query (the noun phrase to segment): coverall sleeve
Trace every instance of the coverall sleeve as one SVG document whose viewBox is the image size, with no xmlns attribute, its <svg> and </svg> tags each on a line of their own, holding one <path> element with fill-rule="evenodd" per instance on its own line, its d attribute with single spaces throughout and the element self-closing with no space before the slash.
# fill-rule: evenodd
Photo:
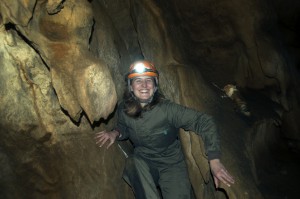
<svg viewBox="0 0 300 199">
<path fill-rule="evenodd" d="M 124 140 L 128 139 L 129 135 L 128 134 L 127 127 L 125 122 L 123 109 L 123 105 L 122 103 L 118 105 L 117 114 L 117 123 L 115 128 L 113 129 L 119 132 L 120 134 L 120 136 L 116 139 L 119 140 Z"/>
<path fill-rule="evenodd" d="M 205 149 L 209 160 L 220 158 L 221 155 L 220 150 L 220 146 L 219 133 L 216 125 L 212 116 L 206 114 L 184 106 L 171 102 L 167 103 L 167 109 L 166 111 L 168 115 L 168 120 L 177 128 L 181 128 L 187 131 L 192 131 L 198 134 L 202 138 L 205 145 Z"/>
</svg>

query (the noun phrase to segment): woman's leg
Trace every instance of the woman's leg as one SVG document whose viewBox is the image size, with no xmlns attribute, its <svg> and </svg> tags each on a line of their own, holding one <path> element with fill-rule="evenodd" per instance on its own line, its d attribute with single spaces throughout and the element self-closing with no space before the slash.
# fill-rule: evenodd
<svg viewBox="0 0 300 199">
<path fill-rule="evenodd" d="M 125 168 L 123 173 L 123 177 L 127 183 L 131 186 L 134 192 L 136 199 L 158 199 L 160 198 L 159 193 L 157 189 L 157 187 L 153 177 L 157 178 L 156 177 L 157 175 L 155 171 L 149 167 L 147 163 L 142 159 L 134 155 L 127 158 Z"/>
<path fill-rule="evenodd" d="M 184 161 L 181 162 L 175 165 L 170 166 L 166 168 L 162 169 L 159 170 L 160 179 L 159 180 L 159 185 L 162 193 L 163 199 L 190 199 L 192 195 L 192 189 L 188 174 L 186 165 Z"/>
</svg>

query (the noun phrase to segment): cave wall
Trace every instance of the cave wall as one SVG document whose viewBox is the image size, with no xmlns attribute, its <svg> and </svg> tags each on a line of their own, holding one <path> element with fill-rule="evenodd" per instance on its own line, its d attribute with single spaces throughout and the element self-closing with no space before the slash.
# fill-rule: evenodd
<svg viewBox="0 0 300 199">
<path fill-rule="evenodd" d="M 126 1 L 84 0 L 40 0 L 20 1 L 0 0 L 0 76 L 0 115 L 0 157 L 1 163 L 0 198 L 47 198 L 133 198 L 133 194 L 128 186 L 121 178 L 125 158 L 116 143 L 108 150 L 96 146 L 93 139 L 94 133 L 104 129 L 111 129 L 115 121 L 114 112 L 117 99 L 121 99 L 124 87 L 124 76 L 130 63 L 134 60 L 144 58 L 154 62 L 160 72 L 160 88 L 167 97 L 178 103 L 212 114 L 216 119 L 221 130 L 223 161 L 235 178 L 237 183 L 230 188 L 224 187 L 218 191 L 214 191 L 201 141 L 193 133 L 181 132 L 180 134 L 196 198 L 263 198 L 258 186 L 260 182 L 257 167 L 268 167 L 267 160 L 263 161 L 262 155 L 268 156 L 270 152 L 264 147 L 276 144 L 279 132 L 299 143 L 299 125 L 296 119 L 299 115 L 299 78 L 296 60 L 280 32 L 281 27 L 277 25 L 278 7 L 270 5 L 269 1 L 221 1 L 217 0 L 185 1 L 145 1 L 132 0 Z M 247 99 L 257 98 L 269 105 L 262 108 L 260 101 L 255 101 L 251 107 L 252 118 L 246 118 L 235 111 L 234 105 L 230 99 L 223 97 L 222 87 L 229 83 L 233 83 L 246 92 Z M 281 1 L 275 1 L 280 5 Z"/>
</svg>

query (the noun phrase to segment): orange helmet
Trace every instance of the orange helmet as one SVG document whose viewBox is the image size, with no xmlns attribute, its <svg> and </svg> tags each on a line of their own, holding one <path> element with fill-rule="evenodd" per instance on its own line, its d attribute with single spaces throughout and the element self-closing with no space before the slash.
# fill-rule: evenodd
<svg viewBox="0 0 300 199">
<path fill-rule="evenodd" d="M 129 72 L 127 75 L 128 80 L 136 77 L 143 76 L 148 76 L 155 77 L 157 79 L 159 75 L 158 71 L 157 70 L 153 64 L 153 63 L 150 62 L 145 60 L 141 60 L 143 61 L 137 61 L 130 65 Z"/>
</svg>

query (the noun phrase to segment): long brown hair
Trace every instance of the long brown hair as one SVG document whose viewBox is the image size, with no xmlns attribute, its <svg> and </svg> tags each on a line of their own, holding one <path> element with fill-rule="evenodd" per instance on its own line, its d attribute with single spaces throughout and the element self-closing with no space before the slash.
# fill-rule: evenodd
<svg viewBox="0 0 300 199">
<path fill-rule="evenodd" d="M 156 105 L 164 99 L 165 99 L 164 95 L 158 90 L 154 93 L 152 100 L 152 101 L 143 107 L 141 105 L 139 101 L 135 96 L 132 91 L 129 91 L 129 89 L 125 89 L 124 96 L 123 95 L 124 103 L 124 111 L 127 115 L 131 117 L 136 118 L 142 117 L 142 112 L 150 110 L 154 108 L 155 106 Z"/>
</svg>

